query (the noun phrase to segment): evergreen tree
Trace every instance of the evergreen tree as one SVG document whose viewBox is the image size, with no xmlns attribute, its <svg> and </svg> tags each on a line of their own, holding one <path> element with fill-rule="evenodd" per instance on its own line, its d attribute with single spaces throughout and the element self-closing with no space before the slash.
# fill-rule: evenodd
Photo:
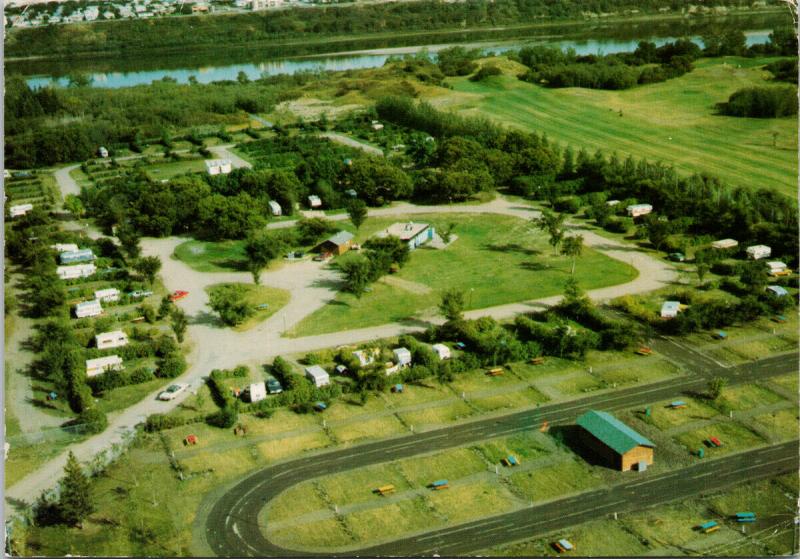
<svg viewBox="0 0 800 559">
<path fill-rule="evenodd" d="M 61 482 L 61 491 L 58 505 L 60 510 L 60 515 L 63 522 L 81 527 L 84 519 L 94 511 L 94 506 L 92 499 L 89 479 L 84 473 L 75 455 L 70 450 L 67 463 L 64 469 L 65 475 Z"/>
</svg>

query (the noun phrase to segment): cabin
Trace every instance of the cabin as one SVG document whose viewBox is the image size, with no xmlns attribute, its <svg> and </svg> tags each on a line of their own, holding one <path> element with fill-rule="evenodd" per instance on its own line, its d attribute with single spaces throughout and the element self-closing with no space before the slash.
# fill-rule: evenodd
<svg viewBox="0 0 800 559">
<path fill-rule="evenodd" d="M 9 207 L 9 214 L 11 218 L 19 217 L 24 215 L 33 209 L 33 204 L 22 204 Z"/>
<path fill-rule="evenodd" d="M 322 254 L 330 254 L 339 255 L 343 254 L 352 248 L 354 236 L 352 233 L 345 231 L 340 231 L 335 234 L 318 245 L 314 250 Z"/>
<path fill-rule="evenodd" d="M 115 288 L 105 288 L 107 289 L 98 290 L 94 292 L 95 299 L 104 302 L 115 302 L 119 301 L 120 297 L 120 293 L 119 289 Z"/>
<path fill-rule="evenodd" d="M 79 303 L 75 306 L 75 317 L 80 318 L 91 317 L 100 315 L 103 311 L 100 301 L 96 300 L 92 300 Z"/>
<path fill-rule="evenodd" d="M 653 210 L 653 206 L 649 204 L 634 204 L 626 207 L 626 210 L 629 216 L 634 218 L 650 214 Z"/>
<path fill-rule="evenodd" d="M 310 208 L 318 208 L 322 207 L 322 202 L 319 196 L 315 195 L 311 195 L 307 197 L 308 201 L 308 204 Z"/>
<path fill-rule="evenodd" d="M 98 349 L 107 349 L 125 346 L 129 342 L 127 334 L 125 332 L 118 330 L 119 331 L 114 331 L 97 334 L 95 337 L 95 344 Z"/>
<path fill-rule="evenodd" d="M 733 239 L 727 238 L 712 242 L 711 245 L 712 248 L 721 250 L 734 248 L 738 246 L 739 242 Z"/>
<path fill-rule="evenodd" d="M 273 200 L 272 200 L 267 203 L 273 216 L 281 216 L 282 214 L 282 209 L 280 205 L 280 204 Z"/>
<path fill-rule="evenodd" d="M 216 159 L 214 160 L 205 160 L 205 163 L 207 174 L 214 176 L 214 175 L 227 174 L 231 173 L 233 169 L 231 161 L 226 159 Z"/>
<path fill-rule="evenodd" d="M 393 354 L 394 362 L 400 367 L 407 367 L 411 365 L 412 359 L 411 351 L 404 347 L 400 347 L 393 350 Z"/>
<path fill-rule="evenodd" d="M 438 356 L 439 360 L 445 360 L 451 358 L 451 351 L 449 347 L 440 343 L 438 343 L 431 346 L 432 351 Z"/>
<path fill-rule="evenodd" d="M 665 301 L 662 305 L 660 313 L 661 318 L 668 319 L 675 318 L 680 310 L 680 303 L 677 301 Z"/>
<path fill-rule="evenodd" d="M 117 355 L 107 356 L 86 360 L 86 373 L 89 378 L 113 370 L 120 370 L 124 369 L 123 362 L 121 358 Z"/>
<path fill-rule="evenodd" d="M 330 378 L 328 373 L 319 365 L 313 365 L 305 368 L 305 376 L 317 387 L 322 387 L 330 384 Z"/>
<path fill-rule="evenodd" d="M 395 236 L 408 244 L 409 250 L 412 250 L 432 240 L 435 234 L 435 228 L 425 223 L 402 222 L 393 224 L 383 231 L 377 234 L 378 237 Z"/>
<path fill-rule="evenodd" d="M 753 260 L 757 260 L 771 256 L 771 247 L 764 245 L 754 245 L 746 248 L 746 253 L 748 257 Z"/>
<path fill-rule="evenodd" d="M 641 472 L 653 463 L 653 452 L 655 445 L 645 437 L 617 419 L 612 415 L 606 412 L 590 410 L 577 419 L 577 425 L 581 427 L 580 437 L 583 444 L 610 466 L 621 471 L 627 471 L 635 468 Z"/>
<path fill-rule="evenodd" d="M 82 278 L 88 277 L 95 274 L 97 270 L 94 263 L 89 263 L 87 264 L 81 264 L 69 266 L 59 266 L 56 268 L 56 272 L 59 278 L 63 280 Z"/>
<path fill-rule="evenodd" d="M 67 251 L 60 253 L 59 258 L 61 264 L 70 264 L 94 261 L 95 257 L 91 249 L 81 249 L 74 251 Z"/>
</svg>

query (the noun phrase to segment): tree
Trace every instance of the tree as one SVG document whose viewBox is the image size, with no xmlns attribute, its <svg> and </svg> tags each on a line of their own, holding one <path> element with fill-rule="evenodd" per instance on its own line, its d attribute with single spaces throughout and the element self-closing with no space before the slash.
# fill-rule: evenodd
<svg viewBox="0 0 800 559">
<path fill-rule="evenodd" d="M 170 320 L 173 331 L 179 343 L 183 342 L 185 333 L 188 326 L 188 319 L 185 313 L 182 309 L 175 307 L 170 313 Z"/>
<path fill-rule="evenodd" d="M 129 224 L 124 224 L 116 227 L 115 233 L 126 255 L 130 259 L 137 259 L 141 253 L 141 249 L 139 244 L 140 240 L 140 236 L 136 230 Z"/>
<path fill-rule="evenodd" d="M 562 241 L 564 234 L 563 226 L 565 219 L 564 215 L 545 209 L 540 217 L 533 219 L 534 224 L 541 230 L 547 232 L 550 237 L 548 242 L 553 248 L 556 254 L 559 245 Z"/>
<path fill-rule="evenodd" d="M 152 286 L 156 276 L 160 270 L 162 265 L 159 257 L 155 256 L 149 256 L 145 257 L 139 258 L 133 263 L 133 268 L 145 278 L 148 284 Z"/>
<path fill-rule="evenodd" d="M 727 385 L 727 379 L 722 377 L 715 377 L 708 381 L 708 395 L 712 400 L 716 400 L 720 398 L 722 394 L 724 389 Z"/>
<path fill-rule="evenodd" d="M 347 205 L 347 211 L 350 219 L 357 231 L 366 219 L 368 212 L 366 204 L 364 201 L 357 199 L 352 199 Z"/>
<path fill-rule="evenodd" d="M 58 506 L 62 521 L 71 525 L 81 526 L 84 519 L 94 511 L 94 507 L 89 480 L 83 471 L 74 454 L 70 450 L 67 463 L 64 469 L 65 475 L 61 482 L 61 488 Z"/>
<path fill-rule="evenodd" d="M 84 431 L 82 432 L 94 434 L 104 431 L 108 425 L 108 421 L 105 413 L 96 407 L 91 407 L 84 410 L 76 417 L 76 423 Z"/>
<path fill-rule="evenodd" d="M 757 261 L 753 261 L 744 265 L 740 275 L 740 281 L 744 284 L 755 290 L 763 289 L 767 285 L 769 278 L 765 265 L 761 262 Z"/>
<path fill-rule="evenodd" d="M 223 323 L 230 326 L 234 326 L 240 324 L 252 315 L 254 311 L 252 307 L 245 299 L 245 291 L 244 286 L 236 284 L 224 284 L 214 288 L 210 294 L 209 301 L 209 305 L 214 311 L 218 313 Z"/>
<path fill-rule="evenodd" d="M 577 257 L 581 255 L 583 248 L 583 235 L 575 235 L 564 238 L 561 249 L 561 253 L 572 258 L 571 276 L 574 274 Z"/>
<path fill-rule="evenodd" d="M 358 299 L 363 294 L 372 277 L 373 270 L 371 261 L 364 257 L 360 256 L 345 260 L 339 264 L 339 268 L 344 276 L 345 282 L 345 290 L 354 294 Z"/>
<path fill-rule="evenodd" d="M 450 322 L 463 320 L 463 311 L 465 307 L 465 295 L 463 291 L 457 288 L 451 288 L 446 290 L 442 293 L 439 305 L 439 309 L 443 316 Z"/>
<path fill-rule="evenodd" d="M 72 194 L 67 194 L 64 200 L 64 208 L 75 216 L 78 217 L 82 217 L 85 212 L 84 206 L 80 198 Z"/>
<path fill-rule="evenodd" d="M 457 224 L 451 221 L 444 230 L 442 230 L 440 235 L 444 243 L 446 244 L 450 243 L 452 236 Z"/>
<path fill-rule="evenodd" d="M 701 283 L 703 282 L 705 276 L 710 269 L 710 267 L 707 263 L 703 262 L 699 262 L 696 266 L 696 271 L 698 278 Z"/>
<path fill-rule="evenodd" d="M 245 251 L 248 263 L 248 268 L 252 275 L 255 284 L 259 284 L 261 271 L 268 266 L 270 261 L 279 255 L 281 248 L 281 243 L 276 239 L 265 231 L 253 231 L 248 237 L 245 244 Z"/>
</svg>

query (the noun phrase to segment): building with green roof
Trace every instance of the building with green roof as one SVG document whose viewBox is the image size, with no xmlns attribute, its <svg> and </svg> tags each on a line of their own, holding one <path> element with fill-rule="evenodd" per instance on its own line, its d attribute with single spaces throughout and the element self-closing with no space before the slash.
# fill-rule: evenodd
<svg viewBox="0 0 800 559">
<path fill-rule="evenodd" d="M 596 454 L 611 466 L 622 471 L 630 470 L 634 468 L 642 470 L 653 463 L 654 443 L 607 412 L 590 410 L 577 419 L 577 425 L 581 427 L 581 440 L 587 448 Z"/>
</svg>

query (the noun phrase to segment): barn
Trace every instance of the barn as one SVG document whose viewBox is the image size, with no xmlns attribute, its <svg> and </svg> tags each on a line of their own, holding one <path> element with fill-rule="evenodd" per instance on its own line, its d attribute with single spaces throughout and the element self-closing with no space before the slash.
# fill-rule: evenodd
<svg viewBox="0 0 800 559">
<path fill-rule="evenodd" d="M 345 231 L 340 231 L 317 246 L 315 250 L 322 254 L 329 254 L 340 255 L 348 251 L 352 247 L 354 235 L 352 233 Z"/>
<path fill-rule="evenodd" d="M 583 444 L 601 458 L 610 466 L 621 471 L 636 469 L 641 471 L 653 463 L 653 452 L 655 444 L 607 412 L 591 410 L 578 418 L 577 423 L 581 428 L 580 437 Z"/>
</svg>

